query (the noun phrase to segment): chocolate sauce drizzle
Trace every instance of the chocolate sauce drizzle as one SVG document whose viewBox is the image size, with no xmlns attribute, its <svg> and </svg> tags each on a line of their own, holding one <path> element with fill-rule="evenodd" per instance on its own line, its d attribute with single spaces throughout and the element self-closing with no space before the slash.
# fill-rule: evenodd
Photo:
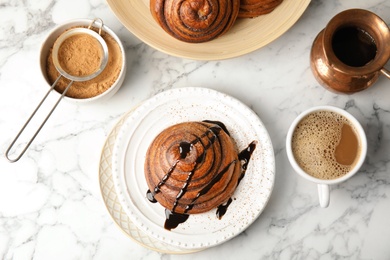
<svg viewBox="0 0 390 260">
<path fill-rule="evenodd" d="M 220 127 L 224 132 L 230 136 L 230 134 L 226 127 L 223 123 L 219 121 L 206 120 L 202 121 L 204 122 L 216 125 Z"/>
<path fill-rule="evenodd" d="M 154 189 L 152 193 L 149 189 L 147 192 L 146 196 L 149 201 L 153 203 L 156 203 L 157 201 L 154 196 L 155 196 L 156 193 L 160 192 L 160 187 L 165 184 L 166 180 L 167 181 L 174 170 L 176 166 L 179 161 L 176 161 L 174 164 L 168 171 Z"/>
<path fill-rule="evenodd" d="M 229 169 L 233 165 L 238 162 L 235 160 L 230 163 L 223 169 L 204 187 L 186 207 L 184 213 L 176 213 L 175 210 L 181 198 L 185 194 L 197 167 L 198 164 L 203 162 L 207 151 L 215 141 L 221 129 L 230 135 L 226 127 L 222 122 L 206 120 L 202 122 L 215 124 L 211 127 L 202 135 L 191 142 L 180 142 L 179 147 L 180 158 L 185 159 L 191 151 L 193 145 L 199 142 L 204 143 L 200 140 L 206 136 L 209 140 L 208 144 L 204 146 L 204 151 L 197 159 L 192 171 L 188 175 L 186 180 L 183 186 L 177 195 L 171 211 L 170 209 L 165 209 L 166 220 L 164 226 L 165 229 L 170 230 L 176 228 L 179 224 L 184 223 L 190 215 L 186 213 L 193 208 L 197 199 L 208 192 L 223 176 Z M 238 160 L 242 161 L 242 171 L 238 180 L 237 187 L 245 175 L 246 170 L 251 156 L 256 147 L 256 143 L 254 140 L 248 147 L 239 153 Z M 177 160 L 168 171 L 156 186 L 153 191 L 148 190 L 146 194 L 147 199 L 152 203 L 156 203 L 155 195 L 160 191 L 160 187 L 166 183 L 180 160 Z M 231 197 L 227 202 L 218 206 L 216 214 L 219 219 L 223 217 L 232 201 Z"/>
<path fill-rule="evenodd" d="M 224 204 L 219 205 L 217 208 L 216 214 L 219 220 L 220 219 L 225 215 L 225 214 L 228 208 L 232 201 L 232 198 L 228 198 L 230 199 Z"/>
<path fill-rule="evenodd" d="M 238 180 L 237 187 L 245 175 L 247 168 L 248 165 L 253 152 L 255 150 L 256 146 L 256 141 L 252 141 L 248 146 L 247 148 L 243 150 L 239 153 L 238 158 L 241 162 L 242 160 L 242 167 L 241 165 L 242 170 L 240 178 Z"/>
</svg>

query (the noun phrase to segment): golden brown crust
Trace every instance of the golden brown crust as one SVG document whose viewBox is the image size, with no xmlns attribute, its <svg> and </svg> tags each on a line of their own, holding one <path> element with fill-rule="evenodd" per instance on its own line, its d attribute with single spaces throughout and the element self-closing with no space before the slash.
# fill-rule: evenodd
<svg viewBox="0 0 390 260">
<path fill-rule="evenodd" d="M 283 0 L 240 0 L 240 10 L 238 16 L 240 18 L 252 18 L 265 14 L 272 12 L 277 6 L 281 4 Z"/>
<path fill-rule="evenodd" d="M 239 10 L 240 0 L 189 0 L 185 1 L 181 0 L 150 0 L 150 10 L 153 17 L 165 31 L 174 37 L 182 41 L 196 43 L 209 41 L 223 34 L 231 28 L 237 17 Z"/>
<path fill-rule="evenodd" d="M 149 188 L 158 202 L 166 208 L 177 213 L 195 214 L 208 211 L 226 202 L 234 192 L 241 174 L 241 163 L 238 159 L 237 150 L 231 138 L 222 128 L 215 124 L 202 122 L 187 122 L 172 126 L 163 131 L 154 139 L 147 152 L 145 163 L 145 177 Z"/>
</svg>

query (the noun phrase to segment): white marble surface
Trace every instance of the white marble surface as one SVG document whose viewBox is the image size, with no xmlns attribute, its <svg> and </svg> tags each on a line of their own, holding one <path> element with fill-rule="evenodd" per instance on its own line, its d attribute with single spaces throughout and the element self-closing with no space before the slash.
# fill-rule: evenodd
<svg viewBox="0 0 390 260">
<path fill-rule="evenodd" d="M 124 85 L 114 97 L 106 102 L 84 106 L 62 102 L 27 153 L 18 163 L 10 164 L 2 157 L 0 161 L 0 259 L 9 259 L 254 259 L 390 259 L 390 83 L 382 76 L 374 87 L 353 95 L 338 95 L 327 91 L 316 82 L 309 67 L 309 50 L 314 37 L 337 12 L 354 7 L 364 8 L 375 12 L 390 24 L 390 2 L 385 0 L 348 0 L 338 1 L 314 0 L 298 22 L 285 34 L 267 46 L 250 54 L 229 60 L 204 62 L 176 58 L 157 51 L 144 44 L 122 26 L 104 0 L 50 0 L 10 1 L 0 0 L 0 147 L 3 152 L 45 92 L 46 87 L 40 74 L 38 63 L 40 45 L 47 34 L 55 25 L 69 19 L 101 17 L 119 36 L 125 45 L 128 67 Z M 102 202 L 98 181 L 98 165 L 102 146 L 110 130 L 122 114 L 140 102 L 163 90 L 188 86 L 212 88 L 234 96 L 250 106 L 260 117 L 269 131 L 274 147 L 276 159 L 276 181 L 270 201 L 258 220 L 239 236 L 219 246 L 184 256 L 161 254 L 147 249 L 132 241 L 113 223 Z M 367 160 L 360 172 L 345 183 L 332 187 L 331 206 L 324 210 L 318 206 L 316 187 L 295 174 L 288 162 L 285 149 L 286 132 L 293 119 L 306 108 L 323 104 L 334 105 L 345 109 L 357 117 L 366 131 L 369 145 Z"/>
</svg>

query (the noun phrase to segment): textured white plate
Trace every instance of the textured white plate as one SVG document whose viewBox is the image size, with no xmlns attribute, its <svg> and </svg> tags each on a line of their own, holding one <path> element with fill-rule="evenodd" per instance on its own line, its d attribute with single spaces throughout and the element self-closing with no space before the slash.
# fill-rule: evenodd
<svg viewBox="0 0 390 260">
<path fill-rule="evenodd" d="M 119 131 L 127 117 L 132 113 L 133 109 L 132 109 L 123 116 L 113 128 L 106 140 L 102 150 L 99 166 L 99 181 L 102 198 L 106 206 L 108 212 L 113 220 L 126 235 L 134 241 L 147 248 L 156 251 L 167 254 L 186 254 L 195 252 L 200 250 L 195 250 L 179 248 L 165 243 L 147 235 L 141 230 L 130 220 L 119 201 L 113 182 L 112 173 L 112 150 Z"/>
<path fill-rule="evenodd" d="M 202 88 L 182 88 L 167 91 L 159 94 L 146 101 L 136 109 L 125 121 L 119 132 L 113 148 L 112 165 L 113 182 L 120 202 L 128 216 L 137 227 L 150 236 L 163 242 L 180 248 L 191 249 L 201 249 L 217 245 L 226 241 L 237 235 L 250 225 L 260 214 L 264 208 L 271 194 L 274 182 L 275 166 L 273 150 L 270 138 L 264 126 L 256 114 L 240 101 L 219 92 Z M 218 221 L 214 210 L 203 214 L 191 215 L 187 221 L 171 231 L 164 230 L 165 212 L 163 207 L 157 203 L 150 203 L 146 198 L 147 186 L 144 175 L 144 160 L 149 145 L 158 134 L 167 127 L 180 122 L 211 120 L 224 122 L 240 151 L 255 139 L 258 143 L 256 149 L 253 154 L 245 176 L 233 196 L 233 201 L 222 219 Z"/>
</svg>

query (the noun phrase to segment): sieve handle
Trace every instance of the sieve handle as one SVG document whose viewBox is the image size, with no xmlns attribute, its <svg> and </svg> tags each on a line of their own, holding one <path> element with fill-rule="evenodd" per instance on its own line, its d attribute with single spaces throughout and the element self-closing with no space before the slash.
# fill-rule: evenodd
<svg viewBox="0 0 390 260">
<path fill-rule="evenodd" d="M 90 24 L 88 27 L 88 29 L 91 29 L 93 24 L 97 21 L 99 21 L 101 23 L 99 29 L 99 35 L 101 35 L 102 29 L 104 25 L 103 20 L 99 18 L 95 18 Z"/>
<path fill-rule="evenodd" d="M 11 159 L 9 154 L 12 148 L 23 132 L 43 103 L 46 99 L 49 94 L 54 88 L 62 76 L 61 74 L 55 81 L 50 88 L 31 115 L 21 129 L 6 151 L 5 155 L 8 160 L 8 161 L 12 163 L 17 161 L 21 158 L 28 148 L 40 131 L 55 109 L 73 83 L 73 81 L 70 82 L 51 110 L 41 124 L 35 133 L 32 137 L 28 142 L 21 152 L 16 158 L 12 159 Z"/>
</svg>

